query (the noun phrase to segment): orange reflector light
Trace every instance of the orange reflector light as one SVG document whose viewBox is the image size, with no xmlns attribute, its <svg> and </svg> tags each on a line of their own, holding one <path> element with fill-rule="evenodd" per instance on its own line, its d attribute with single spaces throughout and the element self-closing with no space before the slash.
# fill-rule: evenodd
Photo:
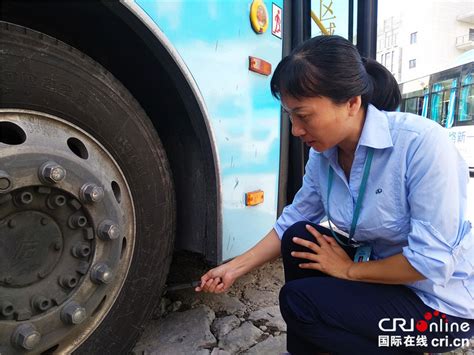
<svg viewBox="0 0 474 355">
<path fill-rule="evenodd" d="M 249 56 L 249 70 L 266 76 L 270 75 L 272 71 L 272 67 L 270 63 L 263 60 L 255 57 Z"/>
<path fill-rule="evenodd" d="M 260 190 L 256 190 L 256 191 L 249 192 L 245 194 L 245 200 L 246 206 L 254 206 L 260 204 L 264 202 L 264 191 Z"/>
</svg>

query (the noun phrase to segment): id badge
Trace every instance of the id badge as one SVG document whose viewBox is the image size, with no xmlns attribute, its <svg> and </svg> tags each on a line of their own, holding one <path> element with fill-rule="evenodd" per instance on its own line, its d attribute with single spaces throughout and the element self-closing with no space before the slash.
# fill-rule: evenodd
<svg viewBox="0 0 474 355">
<path fill-rule="evenodd" d="M 370 260 L 371 253 L 372 251 L 372 247 L 368 245 L 365 245 L 357 247 L 356 252 L 354 258 L 354 262 L 365 262 Z"/>
</svg>

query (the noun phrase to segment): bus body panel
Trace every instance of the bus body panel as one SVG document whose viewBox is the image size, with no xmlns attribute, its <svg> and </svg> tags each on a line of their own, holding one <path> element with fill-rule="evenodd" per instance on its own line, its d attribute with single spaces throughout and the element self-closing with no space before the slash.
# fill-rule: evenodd
<svg viewBox="0 0 474 355">
<path fill-rule="evenodd" d="M 468 126 L 455 126 L 449 129 L 449 136 L 467 163 L 471 170 L 474 170 L 474 128 L 473 124 Z"/>
<path fill-rule="evenodd" d="M 191 1 L 159 2 L 147 0 L 135 0 L 139 5 L 165 34 L 186 64 L 199 89 L 209 113 L 210 126 L 216 140 L 217 152 L 220 168 L 220 178 L 222 205 L 222 237 L 220 254 L 223 261 L 242 253 L 253 245 L 272 228 L 276 218 L 278 186 L 280 129 L 280 107 L 278 101 L 271 96 L 269 84 L 271 76 L 266 76 L 249 71 L 249 56 L 260 58 L 270 63 L 273 71 L 282 57 L 282 40 L 272 34 L 272 3 L 265 2 L 269 16 L 269 25 L 266 33 L 258 34 L 253 31 L 249 17 L 251 1 Z M 245 193 L 257 190 L 264 190 L 264 203 L 251 207 L 245 205 Z M 282 0 L 273 2 L 282 9 Z"/>
</svg>

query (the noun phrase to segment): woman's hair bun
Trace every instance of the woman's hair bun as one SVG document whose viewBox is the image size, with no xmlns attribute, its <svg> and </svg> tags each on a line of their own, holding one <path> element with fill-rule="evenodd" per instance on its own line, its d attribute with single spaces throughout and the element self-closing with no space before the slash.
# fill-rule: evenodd
<svg viewBox="0 0 474 355">
<path fill-rule="evenodd" d="M 392 111 L 397 109 L 401 102 L 401 95 L 397 81 L 391 73 L 381 64 L 373 59 L 362 57 L 362 61 L 368 74 L 371 78 L 373 83 L 373 88 L 372 95 L 369 102 L 379 109 L 388 111 Z"/>
</svg>

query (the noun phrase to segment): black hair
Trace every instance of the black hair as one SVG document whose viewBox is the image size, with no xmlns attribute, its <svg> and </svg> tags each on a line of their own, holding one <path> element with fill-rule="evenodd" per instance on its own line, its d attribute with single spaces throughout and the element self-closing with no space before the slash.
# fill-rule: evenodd
<svg viewBox="0 0 474 355">
<path fill-rule="evenodd" d="M 271 91 L 273 96 L 280 100 L 282 94 L 298 98 L 321 96 L 330 98 L 334 102 L 338 104 L 347 102 L 352 97 L 361 95 L 362 104 L 366 109 L 369 103 L 381 110 L 392 111 L 398 107 L 401 101 L 401 96 L 398 84 L 392 74 L 383 66 L 374 60 L 361 57 L 357 49 L 352 43 L 340 36 L 332 35 L 314 37 L 304 42 L 294 49 L 291 54 L 281 60 L 274 72 L 271 82 Z"/>
</svg>

